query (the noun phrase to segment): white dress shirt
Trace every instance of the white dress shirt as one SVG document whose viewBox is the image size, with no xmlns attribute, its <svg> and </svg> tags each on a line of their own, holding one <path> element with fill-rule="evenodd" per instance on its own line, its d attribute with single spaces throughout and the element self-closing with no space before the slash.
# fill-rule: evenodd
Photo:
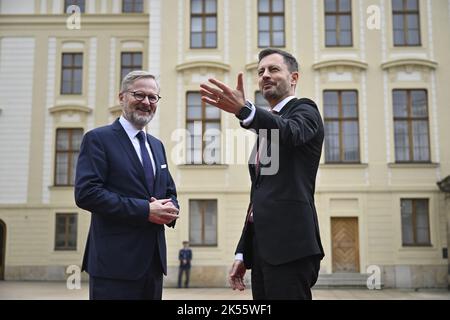
<svg viewBox="0 0 450 320">
<path fill-rule="evenodd" d="M 145 134 L 146 132 L 145 127 L 141 130 L 136 129 L 130 122 L 121 115 L 119 119 L 120 124 L 121 124 L 128 136 L 133 145 L 134 148 L 142 164 L 142 158 L 139 140 L 136 136 L 139 131 L 144 131 Z M 147 139 L 145 139 L 145 145 L 150 156 L 151 161 L 154 175 L 155 177 L 156 172 L 155 168 L 155 164 L 151 149 L 148 143 Z"/>
</svg>

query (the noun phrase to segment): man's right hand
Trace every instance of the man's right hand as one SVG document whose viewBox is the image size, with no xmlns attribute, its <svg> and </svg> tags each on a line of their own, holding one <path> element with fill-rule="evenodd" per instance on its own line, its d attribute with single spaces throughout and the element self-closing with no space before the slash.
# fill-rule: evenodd
<svg viewBox="0 0 450 320">
<path fill-rule="evenodd" d="M 148 220 L 153 223 L 162 225 L 171 223 L 179 217 L 178 215 L 179 209 L 174 206 L 170 199 L 162 199 L 158 200 L 152 197 L 149 203 L 149 209 L 150 211 Z"/>
<path fill-rule="evenodd" d="M 229 274 L 229 282 L 233 290 L 239 289 L 238 290 L 242 291 L 245 289 L 245 285 L 243 280 L 246 270 L 246 268 L 243 261 L 237 260 L 235 260 L 232 266 L 231 270 Z"/>
</svg>

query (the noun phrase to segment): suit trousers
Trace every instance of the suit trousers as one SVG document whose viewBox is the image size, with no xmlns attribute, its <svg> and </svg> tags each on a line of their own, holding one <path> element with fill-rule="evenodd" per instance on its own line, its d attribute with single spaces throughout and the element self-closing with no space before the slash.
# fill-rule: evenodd
<svg viewBox="0 0 450 320">
<path fill-rule="evenodd" d="M 143 277 L 137 280 L 130 280 L 112 279 L 90 276 L 89 281 L 89 286 L 90 300 L 162 300 L 163 276 L 163 271 L 160 260 L 158 248 L 156 249 L 149 269 Z"/>
<path fill-rule="evenodd" d="M 278 265 L 272 265 L 263 260 L 259 254 L 257 241 L 253 234 L 253 262 L 251 274 L 252 295 L 254 300 L 312 300 L 311 289 L 317 281 L 320 265 L 320 256 L 317 255 L 305 257 L 294 261 Z"/>
</svg>

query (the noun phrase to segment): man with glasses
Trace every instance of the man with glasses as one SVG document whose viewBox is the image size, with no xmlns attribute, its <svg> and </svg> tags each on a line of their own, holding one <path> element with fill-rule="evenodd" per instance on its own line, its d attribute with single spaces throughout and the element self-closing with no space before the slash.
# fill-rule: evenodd
<svg viewBox="0 0 450 320">
<path fill-rule="evenodd" d="M 161 141 L 147 133 L 145 127 L 152 119 L 156 111 L 159 98 L 159 86 L 154 76 L 146 71 L 133 71 L 124 77 L 119 95 L 122 114 L 112 125 L 97 128 L 86 133 L 82 142 L 76 170 L 75 195 L 76 204 L 81 208 L 91 212 L 91 222 L 83 262 L 82 269 L 89 273 L 90 299 L 145 299 L 160 300 L 162 296 L 162 280 L 167 271 L 164 226 L 174 227 L 179 211 L 176 189 L 168 168 L 165 150 Z"/>
</svg>

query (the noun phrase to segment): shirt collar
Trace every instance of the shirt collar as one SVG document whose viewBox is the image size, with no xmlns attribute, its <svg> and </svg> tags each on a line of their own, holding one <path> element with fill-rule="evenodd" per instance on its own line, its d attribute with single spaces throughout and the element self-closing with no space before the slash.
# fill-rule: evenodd
<svg viewBox="0 0 450 320">
<path fill-rule="evenodd" d="M 282 109 L 288 102 L 294 98 L 296 97 L 294 96 L 288 96 L 277 104 L 276 104 L 272 110 L 279 113 Z"/>
<path fill-rule="evenodd" d="M 121 115 L 119 119 L 119 121 L 122 126 L 126 132 L 130 139 L 134 139 L 139 131 L 144 131 L 145 134 L 146 132 L 145 127 L 141 130 L 136 129 L 128 120 Z"/>
</svg>

